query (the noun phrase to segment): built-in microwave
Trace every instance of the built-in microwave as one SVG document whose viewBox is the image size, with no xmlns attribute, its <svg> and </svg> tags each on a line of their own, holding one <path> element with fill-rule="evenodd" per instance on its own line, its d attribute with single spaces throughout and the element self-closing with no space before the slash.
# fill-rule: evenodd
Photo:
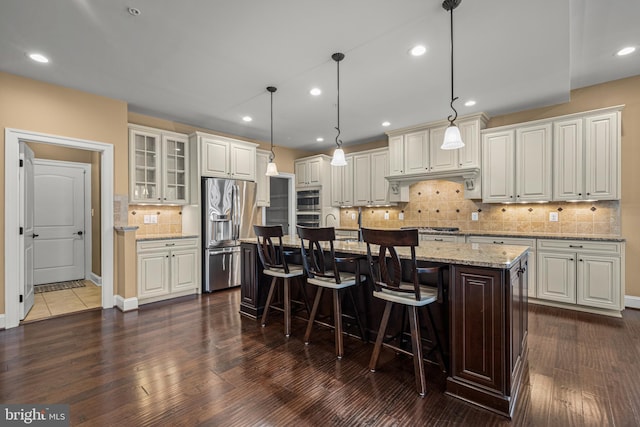
<svg viewBox="0 0 640 427">
<path fill-rule="evenodd" d="M 308 189 L 304 190 L 300 190 L 296 192 L 296 223 L 299 225 L 311 227 L 319 227 L 321 224 L 321 219 L 322 209 L 320 195 L 320 189 Z"/>
</svg>

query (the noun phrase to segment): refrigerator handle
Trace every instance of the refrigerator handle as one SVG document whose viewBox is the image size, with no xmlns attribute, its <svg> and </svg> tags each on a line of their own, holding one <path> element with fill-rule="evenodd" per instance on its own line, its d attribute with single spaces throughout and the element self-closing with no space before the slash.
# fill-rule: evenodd
<svg viewBox="0 0 640 427">
<path fill-rule="evenodd" d="M 239 237 L 240 226 L 239 221 L 240 223 L 240 199 L 239 201 L 240 194 L 239 187 L 237 184 L 233 186 L 233 205 L 234 203 L 233 212 L 233 219 L 232 223 L 233 231 L 233 239 L 238 241 Z"/>
</svg>

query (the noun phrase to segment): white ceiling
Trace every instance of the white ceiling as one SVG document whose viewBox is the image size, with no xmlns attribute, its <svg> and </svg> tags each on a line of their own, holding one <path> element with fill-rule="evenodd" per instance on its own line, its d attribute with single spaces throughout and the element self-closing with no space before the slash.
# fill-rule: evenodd
<svg viewBox="0 0 640 427">
<path fill-rule="evenodd" d="M 330 54 L 341 51 L 347 56 L 340 64 L 340 104 L 342 139 L 346 145 L 381 139 L 385 131 L 447 118 L 450 113 L 449 14 L 441 7 L 441 0 L 114 0 L 0 0 L 0 70 L 125 101 L 129 110 L 253 139 L 269 141 L 269 84 L 279 88 L 274 95 L 274 144 L 308 150 L 322 150 L 334 145 L 336 118 L 336 65 Z M 640 0 L 464 0 L 454 12 L 455 82 L 456 106 L 460 115 L 483 111 L 490 116 L 567 101 L 571 89 L 640 74 L 640 51 L 626 57 L 616 57 L 614 52 L 626 45 L 640 46 Z M 36 50 L 51 58 L 49 64 L 37 64 L 25 55 Z M 411 57 L 407 51 L 415 44 L 425 44 L 429 51 L 422 57 Z M 310 96 L 309 90 L 316 86 L 324 90 L 320 97 Z M 142 15 L 132 17 L 126 8 L 139 8 Z M 477 100 L 475 107 L 464 107 L 465 100 Z M 247 114 L 254 118 L 248 125 L 240 119 Z M 380 126 L 385 119 L 391 122 L 389 129 Z M 326 140 L 322 143 L 315 142 L 320 135 Z"/>
</svg>

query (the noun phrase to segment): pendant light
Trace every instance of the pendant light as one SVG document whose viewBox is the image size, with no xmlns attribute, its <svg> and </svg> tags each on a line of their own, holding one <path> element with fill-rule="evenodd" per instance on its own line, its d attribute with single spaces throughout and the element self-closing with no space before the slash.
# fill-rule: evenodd
<svg viewBox="0 0 640 427">
<path fill-rule="evenodd" d="M 345 55 L 342 53 L 335 53 L 331 56 L 333 60 L 336 61 L 337 67 L 337 126 L 334 128 L 338 131 L 335 139 L 337 148 L 335 149 L 331 163 L 332 166 L 346 166 L 347 164 L 345 157 L 345 154 L 342 148 L 342 142 L 339 138 L 341 132 L 340 129 L 340 81 L 339 62 L 344 59 Z"/>
<path fill-rule="evenodd" d="M 272 86 L 265 88 L 270 92 L 271 104 L 271 138 L 270 143 L 271 141 L 269 160 L 265 176 L 275 176 L 279 175 L 276 164 L 274 161 L 275 155 L 273 148 L 273 93 L 276 92 L 277 88 Z"/>
<path fill-rule="evenodd" d="M 451 50 L 451 99 L 450 106 L 454 113 L 453 115 L 449 115 L 447 119 L 450 124 L 446 129 L 443 142 L 440 148 L 445 150 L 458 149 L 464 147 L 464 144 L 461 138 L 459 129 L 454 123 L 457 117 L 457 112 L 453 106 L 454 101 L 455 101 L 459 98 L 454 96 L 454 66 L 453 62 L 454 58 L 453 53 L 454 49 L 453 36 L 453 10 L 461 4 L 461 0 L 444 0 L 442 5 L 444 9 L 450 12 Z"/>
</svg>

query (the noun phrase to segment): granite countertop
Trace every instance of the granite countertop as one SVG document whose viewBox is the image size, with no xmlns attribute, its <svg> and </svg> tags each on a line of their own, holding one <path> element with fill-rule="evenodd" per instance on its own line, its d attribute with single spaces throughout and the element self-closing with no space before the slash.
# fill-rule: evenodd
<svg viewBox="0 0 640 427">
<path fill-rule="evenodd" d="M 528 253 L 529 248 L 525 246 L 499 245 L 471 243 L 427 242 L 421 242 L 416 251 L 416 258 L 423 261 L 505 269 L 509 268 L 524 255 Z M 337 252 L 366 255 L 366 243 L 354 241 L 343 241 L 335 240 L 334 247 Z M 283 237 L 283 246 L 296 248 L 300 248 L 300 238 L 287 235 Z M 401 258 L 410 258 L 409 250 L 400 249 L 398 252 Z M 256 238 L 251 239 L 241 239 L 241 242 L 256 244 Z"/>
<path fill-rule="evenodd" d="M 475 236 L 485 236 L 489 237 L 493 236 L 500 237 L 527 238 L 545 239 L 568 240 L 608 241 L 623 242 L 627 240 L 619 235 L 597 234 L 559 233 L 529 232 L 491 231 L 466 231 L 462 230 L 454 232 L 444 231 L 420 230 L 420 234 L 442 235 Z M 348 227 L 336 227 L 336 230 L 349 231 L 358 231 L 358 228 Z"/>
<path fill-rule="evenodd" d="M 136 236 L 136 241 L 152 241 L 157 240 L 178 239 L 194 238 L 198 238 L 201 236 L 190 234 L 181 234 L 169 233 L 167 234 L 160 234 L 148 235 Z"/>
</svg>

